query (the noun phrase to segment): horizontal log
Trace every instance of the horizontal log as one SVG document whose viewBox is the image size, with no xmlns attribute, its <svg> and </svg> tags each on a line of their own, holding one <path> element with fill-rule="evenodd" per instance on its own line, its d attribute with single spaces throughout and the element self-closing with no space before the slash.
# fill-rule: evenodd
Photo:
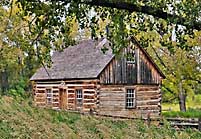
<svg viewBox="0 0 201 139">
<path fill-rule="evenodd" d="M 95 99 L 95 96 L 93 95 L 84 95 L 84 99 Z"/>
<path fill-rule="evenodd" d="M 67 87 L 88 87 L 93 86 L 94 88 L 95 84 L 66 84 Z"/>
<path fill-rule="evenodd" d="M 57 88 L 59 87 L 59 84 L 50 84 L 46 83 L 48 84 L 37 84 L 36 87 L 38 88 L 43 87 L 48 88 L 46 87 L 51 87 L 54 88 L 52 87 Z"/>
<path fill-rule="evenodd" d="M 142 95 L 146 94 L 149 95 L 156 94 L 160 94 L 160 91 L 158 90 L 154 90 L 156 91 L 137 91 L 138 94 L 144 94 Z"/>
<path fill-rule="evenodd" d="M 99 105 L 100 107 L 111 108 L 125 108 L 125 103 L 119 103 L 115 104 L 111 105 L 113 104 L 111 102 L 107 102 L 101 103 L 101 101 Z"/>
<path fill-rule="evenodd" d="M 139 111 L 141 115 L 142 114 L 153 114 L 154 113 L 159 114 L 160 112 L 160 110 L 142 110 L 144 111 Z"/>
<path fill-rule="evenodd" d="M 95 103 L 93 102 L 85 102 L 84 101 L 83 106 L 88 105 L 95 105 Z"/>
<path fill-rule="evenodd" d="M 37 90 L 36 93 L 46 93 L 46 91 L 44 90 Z"/>
<path fill-rule="evenodd" d="M 71 98 L 75 99 L 75 94 L 68 94 L 68 99 L 73 99 Z"/>
<path fill-rule="evenodd" d="M 125 106 L 122 106 L 110 107 L 99 105 L 99 107 L 98 107 L 100 111 L 124 111 L 125 110 Z"/>
<path fill-rule="evenodd" d="M 75 106 L 75 103 L 72 103 L 68 102 L 68 106 Z"/>
<path fill-rule="evenodd" d="M 58 94 L 53 94 L 53 98 L 57 98 L 58 97 L 59 99 L 59 94 L 57 93 Z"/>
<path fill-rule="evenodd" d="M 126 93 L 124 92 L 100 92 L 99 96 L 106 96 L 110 97 L 116 95 L 125 96 Z"/>
<path fill-rule="evenodd" d="M 68 91 L 67 95 L 75 95 L 74 91 L 73 93 L 69 93 Z"/>
<path fill-rule="evenodd" d="M 126 94 L 121 92 L 119 93 L 113 93 L 115 92 L 108 93 L 110 92 L 106 93 L 101 92 L 99 96 L 100 97 L 109 97 L 110 98 L 115 96 L 118 97 L 125 97 Z"/>
<path fill-rule="evenodd" d="M 137 91 L 150 91 L 153 90 L 151 91 L 157 90 L 160 88 L 158 87 L 153 87 L 149 86 L 151 87 L 137 87 Z"/>
<path fill-rule="evenodd" d="M 36 92 L 35 97 L 46 97 L 46 94 L 44 93 L 37 93 Z"/>
<path fill-rule="evenodd" d="M 99 107 L 101 109 L 109 110 L 114 111 L 115 109 L 124 110 L 125 108 L 125 104 L 115 105 L 110 106 L 112 105 L 108 105 L 100 104 Z"/>
<path fill-rule="evenodd" d="M 97 102 L 93 99 L 85 99 L 84 98 L 83 103 L 94 103 Z"/>
<path fill-rule="evenodd" d="M 67 91 L 74 91 L 76 89 L 68 88 L 67 87 Z"/>
<path fill-rule="evenodd" d="M 94 108 L 94 105 L 83 105 L 83 109 L 90 108 L 88 109 L 92 108 L 90 109 Z"/>
<path fill-rule="evenodd" d="M 138 101 L 140 100 L 136 101 L 136 102 L 138 106 L 147 105 L 158 105 L 158 103 L 159 103 L 161 99 L 156 99 L 152 100 L 142 100 Z"/>
<path fill-rule="evenodd" d="M 116 88 L 111 89 L 113 88 L 104 88 L 106 89 L 101 88 L 100 91 L 101 92 L 107 92 L 105 93 L 110 92 L 118 92 L 116 93 L 121 92 L 125 92 L 125 89 L 123 88 L 118 88 L 120 89 Z"/>
<path fill-rule="evenodd" d="M 54 91 L 59 91 L 59 90 L 58 86 L 56 89 L 55 87 L 51 89 Z"/>
<path fill-rule="evenodd" d="M 146 105 L 138 106 L 137 104 L 137 109 L 142 110 L 160 110 L 160 107 L 157 105 Z"/>
<path fill-rule="evenodd" d="M 75 100 L 73 99 L 68 99 L 68 103 L 75 103 Z"/>
<path fill-rule="evenodd" d="M 83 92 L 95 92 L 97 90 L 93 89 L 83 89 Z"/>
<path fill-rule="evenodd" d="M 67 90 L 68 94 L 74 94 L 75 92 L 75 90 L 68 90 L 68 92 Z"/>
<path fill-rule="evenodd" d="M 59 102 L 57 101 L 53 101 L 52 104 L 59 104 Z"/>
<path fill-rule="evenodd" d="M 39 91 L 46 91 L 46 88 L 38 88 L 37 87 L 36 92 Z"/>
<path fill-rule="evenodd" d="M 85 93 L 82 95 L 87 96 L 95 96 L 95 94 L 93 93 Z"/>
<path fill-rule="evenodd" d="M 116 101 L 120 102 L 118 101 L 123 102 L 125 103 L 125 97 L 116 97 L 112 98 L 104 97 L 100 97 L 99 100 L 104 103 L 106 101 L 113 101 L 111 102 Z"/>
<path fill-rule="evenodd" d="M 139 96 L 137 95 L 136 99 L 139 100 L 146 100 L 157 99 L 161 98 L 161 94 L 156 94 L 158 95 L 146 96 L 148 95 L 143 96 Z"/>
</svg>

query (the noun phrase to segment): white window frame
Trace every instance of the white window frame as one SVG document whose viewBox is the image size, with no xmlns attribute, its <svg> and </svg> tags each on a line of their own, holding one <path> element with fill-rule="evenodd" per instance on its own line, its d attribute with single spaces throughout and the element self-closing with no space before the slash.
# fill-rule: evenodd
<svg viewBox="0 0 201 139">
<path fill-rule="evenodd" d="M 76 97 L 77 101 L 78 101 L 82 102 L 83 98 L 83 90 L 81 89 L 76 89 Z"/>
<path fill-rule="evenodd" d="M 47 104 L 52 104 L 53 100 L 53 92 L 52 88 L 47 88 L 46 91 L 46 98 Z"/>
<path fill-rule="evenodd" d="M 134 88 L 127 88 L 126 91 L 126 108 L 129 109 L 137 107 L 136 106 L 136 92 Z"/>
</svg>

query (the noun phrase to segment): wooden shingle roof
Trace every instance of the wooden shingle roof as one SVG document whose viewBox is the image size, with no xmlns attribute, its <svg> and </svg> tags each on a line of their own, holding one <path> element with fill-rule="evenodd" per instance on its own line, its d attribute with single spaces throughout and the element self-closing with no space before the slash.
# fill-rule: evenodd
<svg viewBox="0 0 201 139">
<path fill-rule="evenodd" d="M 47 72 L 44 67 L 39 68 L 36 73 L 32 76 L 30 80 L 51 80 L 60 79 L 58 80 L 65 79 L 76 79 L 97 78 L 100 73 L 105 67 L 112 59 L 115 56 L 112 54 L 112 50 L 108 50 L 104 55 L 100 48 L 104 45 L 108 45 L 107 39 L 103 39 L 98 41 L 92 40 L 85 40 L 74 46 L 70 46 L 67 48 L 62 52 L 54 52 L 52 59 L 53 64 L 52 64 L 51 68 L 47 68 Z"/>
<path fill-rule="evenodd" d="M 74 79 L 90 79 L 97 78 L 99 75 L 109 63 L 113 58 L 115 55 L 113 54 L 111 49 L 107 50 L 105 54 L 101 51 L 102 46 L 109 47 L 109 43 L 106 39 L 102 39 L 97 41 L 93 40 L 85 40 L 74 46 L 70 46 L 63 51 L 61 52 L 54 52 L 52 59 L 53 64 L 52 64 L 51 68 L 46 68 L 42 67 L 38 69 L 36 73 L 32 76 L 30 80 L 34 81 L 47 80 L 53 80 Z M 139 44 L 135 38 L 131 37 L 131 40 L 136 44 L 147 57 L 148 59 L 152 64 L 158 72 L 162 78 L 165 78 L 165 76 L 159 68 L 154 62 L 151 57 Z"/>
</svg>

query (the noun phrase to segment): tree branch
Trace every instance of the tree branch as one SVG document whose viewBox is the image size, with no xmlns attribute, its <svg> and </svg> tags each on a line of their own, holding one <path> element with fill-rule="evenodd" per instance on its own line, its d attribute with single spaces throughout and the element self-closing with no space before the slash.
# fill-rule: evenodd
<svg viewBox="0 0 201 139">
<path fill-rule="evenodd" d="M 111 2 L 107 0 L 81 0 L 83 1 L 79 3 L 82 3 L 93 6 L 99 6 L 111 8 L 116 8 L 122 10 L 126 10 L 130 12 L 138 12 L 154 16 L 154 17 L 161 18 L 167 20 L 168 20 L 173 23 L 185 26 L 188 29 L 194 29 L 201 30 L 201 23 L 199 22 L 194 21 L 190 21 L 187 19 L 177 15 L 171 14 L 168 13 L 163 11 L 162 9 L 158 9 L 148 6 L 139 6 L 135 4 L 127 2 L 122 2 L 114 1 L 116 2 Z M 61 0 L 64 1 L 70 1 L 68 0 Z"/>
</svg>

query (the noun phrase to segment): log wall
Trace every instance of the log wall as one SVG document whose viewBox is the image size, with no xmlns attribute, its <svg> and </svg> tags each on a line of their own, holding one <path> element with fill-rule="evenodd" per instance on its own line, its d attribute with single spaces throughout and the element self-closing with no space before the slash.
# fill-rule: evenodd
<svg viewBox="0 0 201 139">
<path fill-rule="evenodd" d="M 34 101 L 36 106 L 43 107 L 47 107 L 55 109 L 62 109 L 74 111 L 78 111 L 84 113 L 89 112 L 93 112 L 100 115 L 115 116 L 121 117 L 136 118 L 147 118 L 149 113 L 152 118 L 159 117 L 161 110 L 161 94 L 159 85 L 108 85 L 100 84 L 98 80 L 93 80 L 89 81 L 70 81 L 72 82 L 65 81 L 65 85 L 61 82 L 38 82 L 33 86 L 34 94 Z M 126 89 L 135 89 L 136 95 L 136 108 L 126 108 Z M 81 107 L 77 105 L 76 94 L 76 89 L 82 89 L 83 95 L 82 102 L 83 102 Z M 52 89 L 52 94 L 53 96 L 51 105 L 47 103 L 47 89 Z"/>
<path fill-rule="evenodd" d="M 100 104 L 99 104 L 97 113 L 101 115 L 116 116 L 120 117 L 139 118 L 147 118 L 148 114 L 149 113 L 152 118 L 158 117 L 160 114 L 161 109 L 160 105 L 161 101 L 161 95 L 159 86 L 155 85 L 156 86 L 144 85 L 128 86 L 118 85 L 120 86 L 114 85 L 102 85 L 100 89 L 100 93 L 99 98 Z M 136 107 L 131 109 L 126 108 L 126 102 L 125 104 L 126 94 L 126 89 L 128 88 L 134 88 L 136 92 Z"/>
<path fill-rule="evenodd" d="M 96 110 L 97 94 L 97 81 L 95 80 L 86 81 L 82 81 L 78 80 L 80 81 L 70 81 L 72 82 L 66 81 L 65 84 L 62 84 L 62 82 L 39 82 L 35 84 L 33 88 L 34 100 L 36 106 L 43 107 L 49 107 L 55 109 L 63 109 L 75 111 L 85 112 L 94 111 Z M 76 97 L 76 89 L 81 89 L 82 91 L 83 96 L 82 101 L 82 106 L 79 106 L 78 108 Z M 52 99 L 52 103 L 50 104 L 47 103 L 47 89 L 52 89 L 53 98 Z M 67 98 L 62 98 L 62 97 L 66 97 Z M 65 94 L 62 93 L 67 93 Z M 63 102 L 60 101 L 65 101 Z"/>
<path fill-rule="evenodd" d="M 33 89 L 34 93 L 33 92 L 34 96 L 34 101 L 36 106 L 43 107 L 49 107 L 55 109 L 59 109 L 59 85 L 58 83 L 52 84 L 40 84 L 36 83 L 34 86 L 34 91 Z M 53 93 L 52 102 L 51 104 L 47 104 L 47 89 L 52 89 L 52 95 Z"/>
</svg>

